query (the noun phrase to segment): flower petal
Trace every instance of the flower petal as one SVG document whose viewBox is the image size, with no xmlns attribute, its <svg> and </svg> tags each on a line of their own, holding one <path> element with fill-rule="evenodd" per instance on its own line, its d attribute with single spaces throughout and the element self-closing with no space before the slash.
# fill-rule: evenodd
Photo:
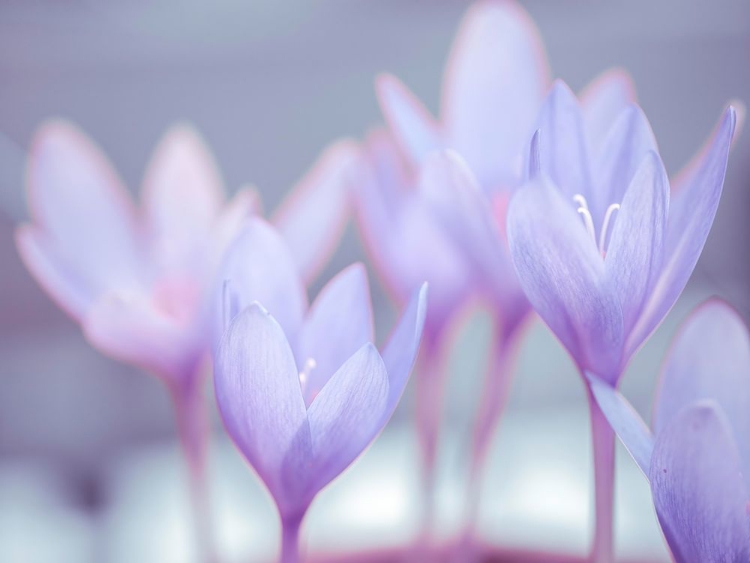
<svg viewBox="0 0 750 563">
<path fill-rule="evenodd" d="M 307 299 L 306 292 L 289 249 L 279 233 L 267 222 L 254 216 L 248 221 L 228 250 L 219 273 L 214 309 L 215 313 L 216 342 L 223 331 L 225 322 L 229 321 L 252 302 L 256 301 L 269 311 L 283 328 L 290 341 L 295 341 L 302 324 L 303 317 L 307 309 Z M 232 305 L 228 314 L 224 316 L 225 286 L 230 292 Z M 226 280 L 229 286 L 223 285 Z"/>
<path fill-rule="evenodd" d="M 750 339 L 745 323 L 733 308 L 721 300 L 713 299 L 698 307 L 683 324 L 664 363 L 654 407 L 653 425 L 656 433 L 663 431 L 684 407 L 704 399 L 713 399 L 719 404 L 729 420 L 741 453 L 743 474 L 750 479 L 750 389 Z"/>
<path fill-rule="evenodd" d="M 593 200 L 592 183 L 587 143 L 582 113 L 575 95 L 564 82 L 557 80 L 542 106 L 535 129 L 540 130 L 539 147 L 541 169 L 560 189 L 571 201 L 576 194 L 581 194 L 588 200 Z"/>
<path fill-rule="evenodd" d="M 718 205 L 723 185 L 728 155 L 736 120 L 734 111 L 730 106 L 724 114 L 703 157 L 692 178 L 683 189 L 672 196 L 665 243 L 665 259 L 661 274 L 638 322 L 631 335 L 629 349 L 635 349 L 651 334 L 674 304 L 684 288 L 697 262 L 711 227 Z"/>
<path fill-rule="evenodd" d="M 308 409 L 308 415 L 312 440 L 313 466 L 309 469 L 314 483 L 312 490 L 319 490 L 349 466 L 364 450 L 382 429 L 383 412 L 386 407 L 389 390 L 388 376 L 385 365 L 374 345 L 369 342 L 361 348 L 336 371 L 317 396 Z"/>
<path fill-rule="evenodd" d="M 564 197 L 548 179 L 541 178 L 522 187 L 511 200 L 508 216 L 508 240 L 520 283 L 533 307 L 561 341 L 581 369 L 588 369 L 611 383 L 617 378 L 623 335 L 623 319 L 618 299 L 607 284 L 604 274 L 604 264 L 593 241 L 587 233 L 579 216 Z"/>
<path fill-rule="evenodd" d="M 610 425 L 643 473 L 648 477 L 650 464 L 654 443 L 654 438 L 648 427 L 629 402 L 611 385 L 590 374 L 586 373 L 586 377 L 592 393 Z"/>
<path fill-rule="evenodd" d="M 252 303 L 233 320 L 218 350 L 215 365 L 215 391 L 219 410 L 229 435 L 266 484 L 279 505 L 296 504 L 300 499 L 290 498 L 290 488 L 286 484 L 293 481 L 294 476 L 285 474 L 285 467 L 296 467 L 287 457 L 292 447 L 299 446 L 300 457 L 310 450 L 310 436 L 305 405 L 302 396 L 293 353 L 282 328 L 258 303 Z"/>
<path fill-rule="evenodd" d="M 311 369 L 303 386 L 305 401 L 309 405 L 331 377 L 344 363 L 350 357 L 366 343 L 374 341 L 373 328 L 373 318 L 367 274 L 364 267 L 360 262 L 346 268 L 325 285 L 312 305 L 300 333 L 296 357 L 300 370 L 308 359 L 315 360 L 315 367 Z"/>
<path fill-rule="evenodd" d="M 196 130 L 188 124 L 170 127 L 157 147 L 145 175 L 142 197 L 151 235 L 154 241 L 155 260 L 164 267 L 181 270 L 193 266 L 201 267 L 203 263 L 194 264 L 203 257 L 197 250 L 205 244 L 223 205 L 225 198 L 222 181 L 216 164 L 209 149 Z"/>
<path fill-rule="evenodd" d="M 626 71 L 615 67 L 604 72 L 589 83 L 579 95 L 586 129 L 591 146 L 595 149 L 601 146 L 612 124 L 626 107 L 636 101 L 635 87 L 631 77 Z"/>
<path fill-rule="evenodd" d="M 410 166 L 419 166 L 423 160 L 430 152 L 443 146 L 442 134 L 434 119 L 415 96 L 395 77 L 389 75 L 382 75 L 377 78 L 376 85 L 377 98 L 382 112 L 397 144 L 409 162 Z"/>
<path fill-rule="evenodd" d="M 472 5 L 464 18 L 451 51 L 444 79 L 441 114 L 450 147 L 461 153 L 477 176 L 484 189 L 516 184 L 521 174 L 522 151 L 532 132 L 532 126 L 550 83 L 550 74 L 543 43 L 539 32 L 530 16 L 518 4 L 510 2 L 483 2 Z"/>
<path fill-rule="evenodd" d="M 750 531 L 746 511 L 748 497 L 741 474 L 737 449 L 723 415 L 714 404 L 704 403 L 682 410 L 657 437 L 652 459 L 650 478 L 655 508 L 663 531 L 677 563 L 737 562 L 750 560 Z"/>
<path fill-rule="evenodd" d="M 336 249 L 349 216 L 351 199 L 351 179 L 352 169 L 359 157 L 359 149 L 354 142 L 346 140 L 334 143 L 325 150 L 309 172 L 301 179 L 274 214 L 271 220 L 287 242 L 303 279 L 308 283 L 315 279 Z"/>
<path fill-rule="evenodd" d="M 115 287 L 133 287 L 141 281 L 143 273 L 137 247 L 139 233 L 134 209 L 130 196 L 105 157 L 95 145 L 72 124 L 62 121 L 54 121 L 43 125 L 35 135 L 30 153 L 28 168 L 28 193 L 33 223 L 43 232 L 48 256 L 54 258 L 47 263 L 61 266 L 54 277 L 66 277 L 68 285 L 77 287 L 80 295 L 88 305 L 102 294 Z M 64 303 L 67 310 L 78 311 L 84 303 Z M 43 286 L 48 287 L 53 283 L 39 279 Z M 61 293 L 54 297 L 62 301 L 66 297 Z"/>
<path fill-rule="evenodd" d="M 389 384 L 388 406 L 383 415 L 383 426 L 393 413 L 402 395 L 417 356 L 422 336 L 427 308 L 427 284 L 425 283 L 415 292 L 384 347 L 382 357 L 388 372 Z"/>
<path fill-rule="evenodd" d="M 605 275 L 618 298 L 623 312 L 624 330 L 626 335 L 634 324 L 659 274 L 663 258 L 663 247 L 669 207 L 669 182 L 659 155 L 653 152 L 647 155 L 633 177 L 616 217 L 605 261 Z M 635 350 L 626 350 L 625 360 Z"/>
</svg>

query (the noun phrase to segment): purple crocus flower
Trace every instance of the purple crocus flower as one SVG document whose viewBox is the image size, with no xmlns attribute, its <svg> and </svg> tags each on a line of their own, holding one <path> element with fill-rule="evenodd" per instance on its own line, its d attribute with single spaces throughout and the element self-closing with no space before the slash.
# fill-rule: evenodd
<svg viewBox="0 0 750 563">
<path fill-rule="evenodd" d="M 355 460 L 385 426 L 401 397 L 419 347 L 426 308 L 426 283 L 415 292 L 382 353 L 375 348 L 368 282 L 364 267 L 357 263 L 338 274 L 322 290 L 308 310 L 304 288 L 283 239 L 267 224 L 258 219 L 251 220 L 228 252 L 223 274 L 226 280 L 222 293 L 226 304 L 225 321 L 232 318 L 216 354 L 215 375 L 216 396 L 222 417 L 231 437 L 264 482 L 277 504 L 283 527 L 282 562 L 297 561 L 299 527 L 307 509 L 316 494 Z"/>
<path fill-rule="evenodd" d="M 538 131 L 532 140 L 529 162 L 530 182 L 515 194 L 508 211 L 508 240 L 520 282 L 531 304 L 567 349 L 582 374 L 586 372 L 615 387 L 630 358 L 661 321 L 681 293 L 699 257 L 717 209 L 736 120 L 733 108 L 727 108 L 705 149 L 692 161 L 688 172 L 672 192 L 649 123 L 636 104 L 623 109 L 599 144 L 588 135 L 580 103 L 563 82 L 556 83 L 544 104 L 538 120 Z M 596 473 L 597 530 L 594 551 L 599 560 L 611 560 L 614 437 L 595 401 L 591 401 Z"/>
<path fill-rule="evenodd" d="M 535 24 L 519 4 L 509 1 L 486 1 L 474 3 L 465 16 L 451 51 L 443 82 L 440 115 L 436 120 L 397 78 L 387 75 L 377 78 L 377 95 L 391 135 L 379 131 L 365 142 L 364 180 L 360 180 L 359 224 L 369 254 L 388 290 L 401 304 L 418 283 L 427 278 L 432 288 L 418 378 L 418 418 L 429 482 L 438 426 L 445 365 L 443 357 L 468 301 L 488 301 L 497 314 L 492 356 L 473 435 L 472 453 L 473 499 L 477 500 L 480 468 L 494 427 L 508 392 L 515 350 L 529 306 L 517 283 L 506 247 L 505 216 L 510 193 L 525 179 L 524 154 L 539 110 L 551 81 L 543 44 Z M 627 74 L 613 69 L 596 78 L 582 93 L 587 130 L 593 139 L 600 139 L 615 116 L 634 99 L 634 90 Z M 465 159 L 465 164 L 452 156 L 429 157 L 437 149 L 453 149 Z"/>
<path fill-rule="evenodd" d="M 750 335 L 741 317 L 725 302 L 714 298 L 697 308 L 683 324 L 663 365 L 653 412 L 653 436 L 634 410 L 618 392 L 601 381 L 593 380 L 592 388 L 597 400 L 620 437 L 650 481 L 655 509 L 665 537 L 677 563 L 694 563 L 750 560 L 750 524 L 746 510 L 750 503 L 750 361 Z"/>
<path fill-rule="evenodd" d="M 32 222 L 17 228 L 17 248 L 27 268 L 52 298 L 81 325 L 88 341 L 106 355 L 150 371 L 166 383 L 175 401 L 180 436 L 189 462 L 199 518 L 206 514 L 202 489 L 206 445 L 205 406 L 202 400 L 202 386 L 215 273 L 225 249 L 246 219 L 259 211 L 258 199 L 253 189 L 243 189 L 227 203 L 219 173 L 208 149 L 193 128 L 183 125 L 171 128 L 158 146 L 144 177 L 142 207 L 138 208 L 101 150 L 72 124 L 57 120 L 44 125 L 34 137 L 29 159 L 28 190 Z M 295 249 L 295 267 L 309 280 L 330 254 L 348 213 L 349 202 L 346 170 L 357 150 L 344 141 L 328 149 L 312 172 L 298 186 L 274 219 Z M 313 205 L 316 198 L 326 200 L 326 206 Z M 204 534 L 208 526 L 198 526 Z"/>
</svg>

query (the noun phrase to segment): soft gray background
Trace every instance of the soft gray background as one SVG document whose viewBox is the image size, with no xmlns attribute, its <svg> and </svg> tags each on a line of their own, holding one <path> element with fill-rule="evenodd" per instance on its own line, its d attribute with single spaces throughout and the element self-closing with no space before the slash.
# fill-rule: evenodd
<svg viewBox="0 0 750 563">
<path fill-rule="evenodd" d="M 266 209 L 271 210 L 329 142 L 341 136 L 360 136 L 380 118 L 373 91 L 373 76 L 384 70 L 397 74 L 435 111 L 445 57 L 467 2 L 363 1 L 274 2 L 137 0 L 132 2 L 4 0 L 0 5 L 0 435 L 0 467 L 31 463 L 34 469 L 14 473 L 52 472 L 75 507 L 98 513 L 114 498 L 104 477 L 128 452 L 168 444 L 174 435 L 171 407 L 160 383 L 106 359 L 86 345 L 75 326 L 43 294 L 22 267 L 12 243 L 13 226 L 26 217 L 23 182 L 24 153 L 34 129 L 47 117 L 60 115 L 73 119 L 100 143 L 130 187 L 137 191 L 149 155 L 167 125 L 185 118 L 195 123 L 215 151 L 230 192 L 249 180 L 261 189 Z M 636 80 L 639 99 L 650 119 L 668 169 L 674 173 L 697 150 L 731 97 L 750 101 L 750 2 L 743 0 L 638 2 L 523 2 L 542 31 L 554 74 L 578 89 L 607 67 L 624 66 Z M 700 297 L 718 292 L 749 314 L 747 243 L 750 177 L 750 139 L 744 134 L 733 152 L 717 221 L 687 295 L 651 344 L 636 360 L 624 388 L 642 412 L 648 411 L 656 368 L 677 322 Z M 582 392 L 563 352 L 545 330 L 537 326 L 526 349 L 511 402 L 514 417 L 533 416 L 538 425 L 519 424 L 506 442 L 516 444 L 531 427 L 551 440 L 564 422 L 580 419 Z M 452 428 L 462 428 L 473 399 L 483 335 L 482 323 L 464 339 L 455 367 L 454 398 L 449 409 Z M 323 279 L 363 255 L 355 232 L 351 228 Z M 392 319 L 392 309 L 373 278 L 377 317 L 384 323 Z M 572 424 L 573 440 L 586 446 L 585 421 Z M 579 476 L 586 493 L 586 474 Z"/>
</svg>

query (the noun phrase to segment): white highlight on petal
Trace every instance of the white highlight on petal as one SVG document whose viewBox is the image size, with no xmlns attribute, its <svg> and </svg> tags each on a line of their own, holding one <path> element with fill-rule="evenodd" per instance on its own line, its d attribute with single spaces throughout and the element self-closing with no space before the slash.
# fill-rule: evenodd
<svg viewBox="0 0 750 563">
<path fill-rule="evenodd" d="M 299 377 L 301 388 L 304 395 L 305 387 L 309 379 L 309 377 L 313 369 L 317 368 L 317 362 L 312 358 L 307 358 L 304 363 L 302 371 L 299 372 Z"/>
</svg>

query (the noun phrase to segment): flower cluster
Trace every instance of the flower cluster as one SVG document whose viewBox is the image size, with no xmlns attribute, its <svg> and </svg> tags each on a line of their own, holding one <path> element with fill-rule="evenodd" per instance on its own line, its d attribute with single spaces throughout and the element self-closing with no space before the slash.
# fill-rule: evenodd
<svg viewBox="0 0 750 563">
<path fill-rule="evenodd" d="M 589 394 L 594 445 L 596 514 L 592 561 L 613 561 L 614 439 L 619 435 L 650 482 L 656 512 L 676 562 L 750 561 L 750 530 L 747 517 L 750 453 L 745 446 L 750 428 L 750 341 L 746 327 L 726 303 L 712 300 L 686 322 L 665 363 L 651 432 L 617 389 L 625 367 L 678 300 L 698 260 L 717 211 L 740 108 L 727 107 L 705 145 L 679 175 L 670 178 L 627 73 L 607 70 L 576 96 L 562 80 L 552 81 L 541 39 L 529 16 L 510 0 L 474 4 L 465 17 L 447 64 L 439 117 L 433 117 L 397 78 L 384 74 L 376 79 L 376 94 L 386 122 L 361 141 L 344 140 L 330 146 L 269 221 L 262 218 L 257 192 L 245 187 L 227 202 L 216 163 L 196 132 L 182 124 L 167 132 L 146 172 L 139 208 L 97 147 L 72 125 L 57 120 L 40 128 L 30 152 L 28 186 L 32 222 L 17 228 L 17 247 L 27 267 L 52 298 L 80 324 L 88 341 L 105 354 L 155 373 L 172 392 L 197 497 L 206 492 L 201 485 L 206 453 L 200 384 L 211 359 L 216 400 L 228 434 L 266 486 L 278 506 L 283 528 L 282 561 L 296 561 L 300 523 L 316 494 L 347 468 L 382 431 L 395 409 L 416 361 L 417 427 L 421 441 L 427 521 L 433 502 L 435 456 L 448 351 L 467 305 L 481 302 L 495 322 L 491 358 L 470 444 L 472 481 L 478 486 L 489 441 L 507 396 L 516 351 L 532 312 L 537 313 L 569 353 Z M 352 265 L 330 280 L 309 305 L 307 290 L 335 249 L 349 217 L 354 215 L 371 264 L 402 312 L 384 347 L 376 348 L 367 272 L 363 264 Z M 470 492 L 470 511 L 475 511 L 479 491 Z"/>
</svg>

